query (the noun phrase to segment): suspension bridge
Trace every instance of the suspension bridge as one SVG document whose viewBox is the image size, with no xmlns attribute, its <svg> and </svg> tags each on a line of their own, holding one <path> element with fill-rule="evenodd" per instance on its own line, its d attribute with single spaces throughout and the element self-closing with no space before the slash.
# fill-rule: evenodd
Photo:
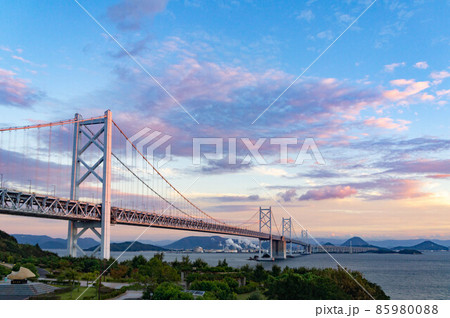
<svg viewBox="0 0 450 318">
<path fill-rule="evenodd" d="M 123 131 L 112 118 L 112 113 L 108 109 L 103 116 L 85 119 L 77 113 L 73 119 L 55 122 L 0 129 L 0 214 L 68 220 L 67 248 L 69 256 L 86 255 L 76 241 L 90 229 L 99 239 L 100 244 L 93 254 L 100 252 L 101 258 L 110 258 L 110 247 L 111 225 L 130 225 L 230 235 L 258 239 L 260 258 L 262 253 L 262 241 L 269 241 L 268 259 L 282 259 L 292 252 L 292 243 L 301 246 L 305 252 L 310 252 L 306 231 L 301 231 L 301 237 L 297 237 L 290 218 L 283 218 L 280 233 L 271 208 L 260 208 L 247 220 L 236 224 L 217 219 L 199 208 L 170 183 Z"/>
</svg>

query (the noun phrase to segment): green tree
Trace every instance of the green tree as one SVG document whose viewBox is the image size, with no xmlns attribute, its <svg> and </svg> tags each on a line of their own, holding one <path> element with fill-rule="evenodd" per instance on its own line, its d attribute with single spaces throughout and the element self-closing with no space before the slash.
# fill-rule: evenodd
<svg viewBox="0 0 450 318">
<path fill-rule="evenodd" d="M 127 274 L 129 270 L 128 266 L 120 264 L 115 268 L 111 269 L 110 272 L 111 277 L 118 280 L 124 278 Z"/>
<path fill-rule="evenodd" d="M 257 264 L 253 272 L 253 280 L 260 283 L 265 281 L 267 279 L 268 275 L 264 268 L 261 264 Z"/>
<path fill-rule="evenodd" d="M 272 267 L 272 268 L 271 272 L 272 276 L 277 277 L 281 274 L 281 267 L 277 266 L 279 265 L 274 264 Z"/>
<path fill-rule="evenodd" d="M 97 274 L 93 273 L 85 273 L 81 275 L 81 279 L 86 281 L 86 287 L 88 287 L 90 282 L 93 282 L 98 276 Z"/>
<path fill-rule="evenodd" d="M 291 272 L 283 275 L 277 278 L 270 277 L 266 285 L 268 289 L 266 295 L 269 299 L 286 300 L 310 300 L 314 299 L 319 300 L 331 300 L 335 299 L 339 300 L 346 299 L 350 299 L 352 298 L 348 295 L 337 286 L 334 281 L 328 278 L 319 276 L 309 272 L 302 275 Z"/>
<path fill-rule="evenodd" d="M 131 259 L 131 264 L 133 268 L 138 268 L 138 267 L 146 264 L 147 262 L 147 261 L 144 256 L 140 255 L 133 257 L 132 261 Z"/>
<path fill-rule="evenodd" d="M 161 284 L 154 290 L 154 291 L 152 299 L 157 300 L 190 300 L 194 299 L 193 295 L 189 293 L 183 292 L 181 287 L 173 283 L 169 282 L 165 282 Z"/>
<path fill-rule="evenodd" d="M 208 268 L 208 263 L 207 263 L 200 258 L 199 258 L 195 260 L 192 265 L 198 270 L 199 269 L 203 269 Z"/>
<path fill-rule="evenodd" d="M 2 278 L 10 274 L 11 273 L 11 269 L 8 268 L 4 266 L 0 265 L 0 279 L 4 279 Z"/>
<path fill-rule="evenodd" d="M 226 300 L 235 299 L 236 295 L 227 283 L 223 281 L 208 281 L 204 280 L 200 281 L 196 280 L 190 285 L 190 289 L 211 292 L 217 299 L 222 300 Z"/>
</svg>

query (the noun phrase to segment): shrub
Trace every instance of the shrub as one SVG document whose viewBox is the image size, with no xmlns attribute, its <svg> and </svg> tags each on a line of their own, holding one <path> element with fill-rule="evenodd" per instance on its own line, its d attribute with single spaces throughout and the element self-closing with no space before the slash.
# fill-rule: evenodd
<svg viewBox="0 0 450 318">
<path fill-rule="evenodd" d="M 183 292 L 181 287 L 173 283 L 169 282 L 165 282 L 161 284 L 155 289 L 155 290 L 153 294 L 153 299 L 156 300 L 190 300 L 194 299 L 193 295 L 189 293 Z"/>
</svg>

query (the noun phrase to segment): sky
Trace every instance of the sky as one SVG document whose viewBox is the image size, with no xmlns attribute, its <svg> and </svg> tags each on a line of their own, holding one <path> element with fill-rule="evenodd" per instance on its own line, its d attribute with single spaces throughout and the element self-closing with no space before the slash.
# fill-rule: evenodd
<svg viewBox="0 0 450 318">
<path fill-rule="evenodd" d="M 449 101 L 450 97 L 450 29 L 448 1 L 372 1 L 358 0 L 336 1 L 199 1 L 195 0 L 35 1 L 0 1 L 0 127 L 7 127 L 72 118 L 77 111 L 85 117 L 102 115 L 107 108 L 112 111 L 114 120 L 130 136 L 147 127 L 170 136 L 172 160 L 159 169 L 178 189 L 186 189 L 195 177 L 200 179 L 184 194 L 212 216 L 227 221 L 247 220 L 260 207 L 272 206 L 278 222 L 289 213 L 315 237 L 348 237 L 354 235 L 372 239 L 393 238 L 450 238 L 449 195 L 450 177 Z M 0 215 L 0 228 L 10 233 L 45 234 L 57 237 L 65 237 L 66 222 Z M 225 157 L 216 159 L 202 157 L 200 165 L 193 164 L 193 137 L 223 138 Z M 312 138 L 325 162 L 321 163 L 313 156 L 299 164 L 295 162 L 305 138 Z M 251 157 L 249 162 L 242 162 L 249 153 L 244 138 L 254 144 L 260 138 L 266 138 L 259 150 L 267 164 L 262 164 Z M 161 239 L 182 237 L 193 233 L 152 229 L 145 233 L 144 239 Z M 283 164 L 278 145 L 270 145 L 270 139 L 297 138 L 297 144 L 288 146 L 287 164 Z M 142 232 L 140 228 L 114 226 L 112 240 L 130 239 Z M 229 138 L 237 141 L 237 164 L 230 164 Z M 2 168 L 13 163 L 4 161 Z"/>
</svg>

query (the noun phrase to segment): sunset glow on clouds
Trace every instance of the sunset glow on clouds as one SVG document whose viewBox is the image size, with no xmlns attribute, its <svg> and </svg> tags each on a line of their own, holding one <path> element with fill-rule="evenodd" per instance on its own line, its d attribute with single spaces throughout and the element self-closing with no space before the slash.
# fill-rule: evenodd
<svg viewBox="0 0 450 318">
<path fill-rule="evenodd" d="M 3 35 L 0 41 L 0 92 L 1 126 L 29 125 L 30 118 L 44 122 L 72 118 L 77 111 L 87 117 L 102 114 L 107 108 L 112 110 L 114 119 L 130 136 L 146 126 L 171 136 L 172 160 L 165 167 L 170 173 L 169 180 L 179 188 L 187 186 L 194 176 L 201 176 L 197 185 L 186 195 L 212 215 L 225 220 L 246 220 L 261 206 L 277 206 L 277 200 L 317 236 L 357 234 L 364 237 L 449 236 L 450 220 L 443 212 L 449 207 L 450 144 L 449 131 L 450 70 L 448 59 L 450 28 L 445 13 L 449 6 L 447 2 L 431 1 L 426 3 L 398 1 L 388 2 L 378 1 L 284 93 L 280 95 L 370 3 L 363 0 L 329 4 L 316 1 L 281 5 L 277 2 L 224 2 L 113 0 L 100 2 L 79 1 L 200 124 L 195 123 L 163 89 L 147 74 L 100 28 L 75 3 L 54 1 L 29 3 L 6 2 L 0 13 Z M 192 141 L 194 137 L 224 137 L 224 158 L 217 160 L 202 159 L 201 167 L 192 164 Z M 313 137 L 326 163 L 320 166 L 311 159 L 300 166 L 293 165 L 304 138 Z M 249 151 L 238 138 L 267 139 L 260 149 L 268 165 L 259 165 L 253 161 L 242 163 Z M 269 144 L 269 138 L 296 137 L 299 144 L 289 146 L 289 165 L 280 165 L 279 146 Z M 48 224 L 48 233 L 65 236 L 65 224 L 55 222 L 43 223 L 27 219 L 30 234 L 43 234 L 42 228 Z M 229 138 L 237 138 L 238 165 L 229 164 Z M 0 216 L 2 230 L 15 232 L 14 217 Z M 136 230 L 118 227 L 116 238 L 131 238 Z M 155 231 L 154 236 L 182 236 L 187 233 Z M 281 209 L 275 208 L 278 218 L 287 217 Z M 275 100 L 272 106 L 253 124 L 254 120 Z M 14 163 L 1 162 L 0 167 L 6 169 Z"/>
</svg>

